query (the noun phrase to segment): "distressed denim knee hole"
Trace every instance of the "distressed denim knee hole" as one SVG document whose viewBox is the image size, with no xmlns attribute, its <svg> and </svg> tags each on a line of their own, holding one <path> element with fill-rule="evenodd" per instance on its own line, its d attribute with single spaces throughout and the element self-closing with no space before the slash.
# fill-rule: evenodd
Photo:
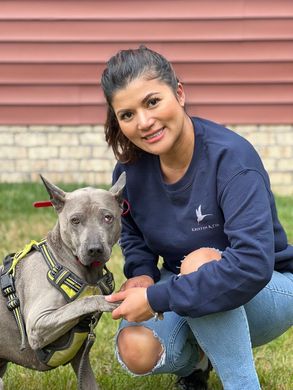
<svg viewBox="0 0 293 390">
<path fill-rule="evenodd" d="M 161 345 L 162 351 L 157 362 L 153 368 L 148 372 L 142 374 L 138 374 L 131 371 L 124 362 L 120 354 L 118 346 L 118 339 L 121 332 L 121 331 L 126 328 L 119 329 L 118 333 L 116 334 L 115 343 L 115 355 L 119 363 L 124 370 L 128 372 L 131 376 L 136 377 L 145 376 L 153 374 L 155 370 L 159 368 L 164 365 L 166 358 L 166 351 L 162 341 L 154 330 L 146 326 L 144 326 L 146 328 L 152 331 L 153 334 L 156 339 L 158 339 Z M 138 325 L 131 325 L 134 326 L 142 326 L 141 324 L 136 324 Z"/>
</svg>

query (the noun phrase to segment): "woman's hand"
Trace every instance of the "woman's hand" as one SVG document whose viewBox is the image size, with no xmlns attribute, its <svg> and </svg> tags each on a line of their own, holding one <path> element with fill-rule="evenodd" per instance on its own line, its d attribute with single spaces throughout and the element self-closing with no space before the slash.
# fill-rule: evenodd
<svg viewBox="0 0 293 390">
<path fill-rule="evenodd" d="M 139 287 L 144 287 L 146 288 L 154 284 L 154 281 L 150 276 L 146 275 L 140 275 L 142 276 L 137 276 L 129 279 L 125 282 L 121 286 L 119 291 L 124 291 L 130 288 Z"/>
<path fill-rule="evenodd" d="M 112 313 L 112 318 L 115 320 L 123 318 L 131 322 L 139 322 L 147 320 L 153 317 L 154 315 L 148 302 L 146 292 L 146 288 L 142 287 L 137 287 L 133 288 L 127 288 L 126 290 L 104 297 L 109 302 L 113 302 L 122 301 L 118 308 L 115 309 Z"/>
</svg>

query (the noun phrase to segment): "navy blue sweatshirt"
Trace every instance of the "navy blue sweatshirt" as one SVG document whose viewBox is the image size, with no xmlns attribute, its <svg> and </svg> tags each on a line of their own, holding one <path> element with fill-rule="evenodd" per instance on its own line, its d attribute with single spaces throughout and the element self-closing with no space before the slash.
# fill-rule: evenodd
<svg viewBox="0 0 293 390">
<path fill-rule="evenodd" d="M 283 272 L 288 271 L 293 272 L 293 246 L 288 245 L 286 234 L 278 219 L 274 198 L 270 188 L 269 178 L 257 153 L 250 143 L 232 131 L 212 122 L 198 118 L 192 118 L 195 132 L 195 147 L 191 163 L 185 175 L 176 184 L 166 184 L 163 179 L 158 156 L 145 153 L 134 163 L 123 164 L 118 163 L 114 171 L 113 181 L 115 181 L 123 170 L 127 172 L 125 197 L 130 204 L 131 210 L 123 219 L 122 224 L 121 245 L 125 261 L 124 271 L 127 278 L 142 275 L 149 275 L 157 282 L 160 277 L 158 262 L 159 256 L 163 258 L 163 266 L 174 273 L 174 277 L 164 284 L 156 284 L 147 288 L 147 294 L 151 307 L 158 312 L 173 311 L 183 316 L 197 317 L 238 307 L 246 303 L 260 291 L 270 280 L 274 269 Z M 215 260 L 201 266 L 198 271 L 187 275 L 178 276 L 182 259 L 189 253 L 201 247 L 212 247 L 222 251 L 222 261 Z"/>
</svg>

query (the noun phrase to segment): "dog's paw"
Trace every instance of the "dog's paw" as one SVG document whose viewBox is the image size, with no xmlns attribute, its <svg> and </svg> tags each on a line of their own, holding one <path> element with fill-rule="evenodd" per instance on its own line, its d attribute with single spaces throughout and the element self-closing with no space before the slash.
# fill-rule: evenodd
<svg viewBox="0 0 293 390">
<path fill-rule="evenodd" d="M 118 307 L 120 303 L 112 303 L 108 302 L 105 300 L 105 296 L 101 295 L 97 295 L 96 297 L 97 303 L 97 311 L 102 312 L 111 312 Z"/>
</svg>

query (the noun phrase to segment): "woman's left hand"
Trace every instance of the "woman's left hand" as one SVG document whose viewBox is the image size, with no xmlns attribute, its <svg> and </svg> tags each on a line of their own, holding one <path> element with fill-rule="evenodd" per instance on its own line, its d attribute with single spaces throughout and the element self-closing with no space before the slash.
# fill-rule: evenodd
<svg viewBox="0 0 293 390">
<path fill-rule="evenodd" d="M 108 302 L 112 302 L 122 301 L 118 308 L 114 309 L 112 313 L 112 318 L 115 320 L 123 318 L 131 322 L 139 322 L 147 320 L 154 317 L 147 299 L 146 292 L 146 288 L 136 287 L 121 291 L 105 297 Z"/>
</svg>

